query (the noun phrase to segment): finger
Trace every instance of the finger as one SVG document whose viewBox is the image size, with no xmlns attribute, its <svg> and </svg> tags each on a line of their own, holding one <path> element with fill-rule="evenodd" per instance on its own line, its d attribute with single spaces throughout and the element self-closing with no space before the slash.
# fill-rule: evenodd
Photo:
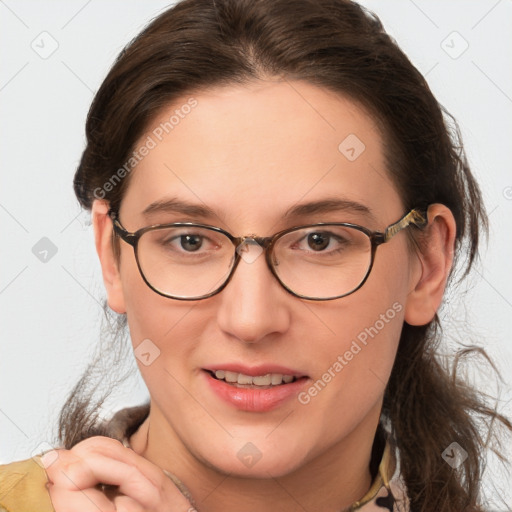
<svg viewBox="0 0 512 512">
<path fill-rule="evenodd" d="M 54 510 L 59 511 L 66 511 L 70 510 L 84 512 L 117 512 L 114 503 L 105 496 L 100 490 L 92 489 L 77 489 L 73 491 L 52 485 L 49 485 L 49 491 Z"/>
<path fill-rule="evenodd" d="M 96 438 L 93 442 L 87 443 L 83 441 L 79 450 L 60 451 L 58 461 L 48 468 L 49 477 L 51 481 L 65 489 L 72 490 L 85 489 L 93 487 L 100 483 L 119 486 L 119 492 L 131 498 L 144 507 L 151 510 L 155 509 L 162 501 L 171 505 L 177 510 L 190 511 L 191 507 L 190 503 L 181 493 L 174 484 L 163 472 L 160 468 L 123 446 L 117 441 L 105 438 Z M 99 449 L 109 453 L 109 457 L 96 453 Z M 121 462 L 117 459 L 110 457 L 114 455 L 128 461 L 128 463 Z M 144 471 L 151 474 L 150 478 L 140 470 L 144 466 Z"/>
<path fill-rule="evenodd" d="M 48 480 L 50 484 L 56 483 L 60 486 L 63 482 L 66 488 L 70 487 L 69 483 L 65 484 L 62 473 L 71 464 L 80 460 L 80 458 L 68 450 L 60 449 L 62 450 L 54 450 L 50 453 L 49 451 L 45 456 L 49 456 L 49 460 L 52 460 L 52 464 L 44 466 Z M 52 455 L 54 451 L 56 455 Z"/>
<path fill-rule="evenodd" d="M 72 448 L 72 451 L 84 459 L 93 454 L 104 456 L 137 467 L 144 476 L 145 476 L 158 488 L 162 486 L 162 480 L 169 481 L 168 477 L 163 475 L 162 469 L 136 453 L 131 449 L 126 447 L 120 442 L 114 439 L 102 436 L 94 436 L 79 443 Z M 102 483 L 110 483 L 106 479 Z M 119 485 L 116 482 L 111 485 Z"/>
<path fill-rule="evenodd" d="M 78 489 L 72 490 L 61 488 L 56 488 L 53 483 L 49 487 L 50 496 L 55 510 L 69 510 L 72 504 L 72 510 L 78 510 L 81 512 L 145 512 L 143 507 L 130 497 L 120 495 L 116 488 L 104 490 L 100 484 L 95 489 Z"/>
<path fill-rule="evenodd" d="M 187 512 L 194 512 L 191 504 L 175 485 L 173 481 L 167 477 L 161 469 L 137 455 L 136 463 L 144 462 L 152 465 L 152 470 L 158 474 L 158 482 L 155 484 L 144 475 L 138 466 L 133 466 L 105 456 L 93 454 L 88 456 L 86 462 L 93 476 L 93 481 L 98 480 L 106 484 L 118 486 L 116 492 L 135 501 L 144 510 L 168 512 L 176 512 L 180 511 Z"/>
<path fill-rule="evenodd" d="M 116 512 L 145 512 L 145 509 L 131 498 L 126 496 L 119 496 L 114 499 L 114 504 Z"/>
<path fill-rule="evenodd" d="M 160 468 L 143 457 L 137 454 L 131 449 L 125 447 L 117 440 L 101 436 L 97 436 L 86 439 L 73 447 L 71 451 L 78 455 L 83 459 L 92 453 L 103 455 L 115 460 L 138 467 L 143 474 L 156 485 L 161 482 L 162 472 Z"/>
<path fill-rule="evenodd" d="M 119 486 L 119 492 L 127 495 L 139 501 L 148 502 L 153 502 L 157 500 L 159 494 L 158 489 L 162 487 L 165 474 L 155 466 L 155 471 L 161 471 L 161 478 L 158 487 L 143 474 L 137 465 L 128 464 L 94 452 L 91 452 L 82 458 L 76 455 L 64 455 L 58 467 L 54 468 L 50 476 L 53 483 L 66 490 L 83 490 L 94 487 L 101 483 L 115 486 Z"/>
</svg>

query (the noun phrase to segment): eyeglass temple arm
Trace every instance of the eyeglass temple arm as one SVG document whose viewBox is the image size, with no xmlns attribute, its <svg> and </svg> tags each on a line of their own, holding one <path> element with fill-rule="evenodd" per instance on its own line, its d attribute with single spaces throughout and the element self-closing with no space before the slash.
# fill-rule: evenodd
<svg viewBox="0 0 512 512">
<path fill-rule="evenodd" d="M 123 240 L 129 244 L 135 246 L 137 238 L 134 234 L 127 231 L 121 224 L 118 218 L 118 214 L 115 210 L 111 209 L 108 212 L 113 224 L 113 235 L 117 234 Z"/>
<path fill-rule="evenodd" d="M 395 223 L 387 227 L 384 233 L 384 242 L 388 241 L 399 232 L 407 227 L 412 224 L 420 228 L 425 227 L 428 223 L 428 214 L 427 216 L 428 207 L 420 209 L 413 209 L 407 214 Z"/>
</svg>

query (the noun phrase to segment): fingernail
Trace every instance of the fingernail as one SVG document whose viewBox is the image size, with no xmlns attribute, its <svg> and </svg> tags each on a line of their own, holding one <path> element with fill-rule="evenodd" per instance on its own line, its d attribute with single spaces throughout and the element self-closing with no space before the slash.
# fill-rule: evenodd
<svg viewBox="0 0 512 512">
<path fill-rule="evenodd" d="M 40 460 L 42 464 L 45 469 L 52 465 L 58 458 L 58 452 L 55 450 L 51 450 L 47 452 L 42 456 L 41 456 Z"/>
</svg>

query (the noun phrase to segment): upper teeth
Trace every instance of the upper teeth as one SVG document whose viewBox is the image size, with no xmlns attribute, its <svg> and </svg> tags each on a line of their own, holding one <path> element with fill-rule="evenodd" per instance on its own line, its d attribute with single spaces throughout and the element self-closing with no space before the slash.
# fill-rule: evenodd
<svg viewBox="0 0 512 512">
<path fill-rule="evenodd" d="M 274 373 L 270 373 L 260 376 L 250 376 L 240 373 L 230 371 L 218 370 L 215 373 L 216 378 L 224 380 L 230 383 L 235 383 L 249 385 L 258 385 L 262 386 L 275 385 L 279 385 L 283 383 L 289 383 L 293 381 L 294 377 L 291 375 L 286 375 Z"/>
</svg>

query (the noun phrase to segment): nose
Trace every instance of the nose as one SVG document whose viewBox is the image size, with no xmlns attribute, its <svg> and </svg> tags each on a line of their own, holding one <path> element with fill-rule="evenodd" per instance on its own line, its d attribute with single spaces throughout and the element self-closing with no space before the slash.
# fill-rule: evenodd
<svg viewBox="0 0 512 512">
<path fill-rule="evenodd" d="M 230 281 L 227 285 L 217 296 L 219 303 L 219 307 L 217 316 L 219 328 L 229 335 L 241 341 L 248 343 L 255 343 L 269 338 L 269 336 L 286 332 L 290 324 L 290 312 L 289 305 L 291 300 L 298 300 L 284 290 L 272 274 L 267 265 L 264 253 L 259 246 L 250 244 L 246 248 Z"/>
</svg>

